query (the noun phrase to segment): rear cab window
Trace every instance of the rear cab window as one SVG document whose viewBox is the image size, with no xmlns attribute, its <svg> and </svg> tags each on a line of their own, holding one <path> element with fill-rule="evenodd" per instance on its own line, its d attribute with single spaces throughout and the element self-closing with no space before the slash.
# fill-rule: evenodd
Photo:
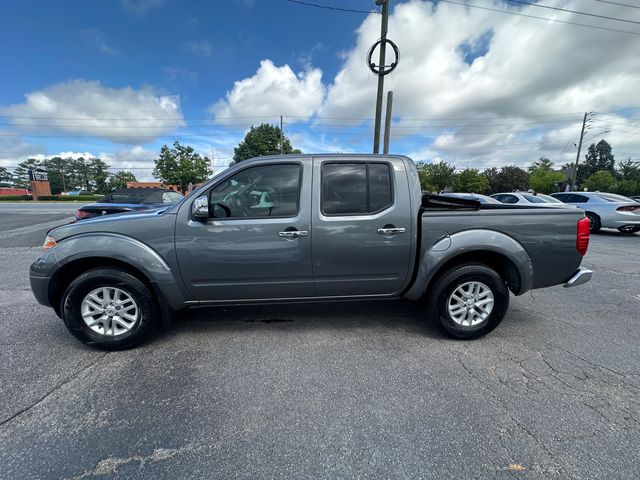
<svg viewBox="0 0 640 480">
<path fill-rule="evenodd" d="M 390 207 L 393 203 L 394 197 L 391 168 L 387 162 L 369 162 L 335 163 L 327 162 L 322 165 L 321 190 L 321 212 L 325 215 L 365 215 L 378 213 Z"/>
</svg>

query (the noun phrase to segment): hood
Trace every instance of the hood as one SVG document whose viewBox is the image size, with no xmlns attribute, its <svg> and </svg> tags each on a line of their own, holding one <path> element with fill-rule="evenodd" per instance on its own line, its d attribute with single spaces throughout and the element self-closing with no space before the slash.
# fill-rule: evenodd
<svg viewBox="0 0 640 480">
<path fill-rule="evenodd" d="M 150 227 L 149 222 L 154 223 L 164 216 L 172 205 L 163 205 L 165 206 L 141 210 L 133 210 L 121 213 L 112 214 L 85 219 L 79 222 L 73 222 L 50 230 L 48 234 L 58 241 L 68 237 L 86 233 L 98 232 L 121 233 L 127 233 L 132 231 L 148 229 Z"/>
</svg>

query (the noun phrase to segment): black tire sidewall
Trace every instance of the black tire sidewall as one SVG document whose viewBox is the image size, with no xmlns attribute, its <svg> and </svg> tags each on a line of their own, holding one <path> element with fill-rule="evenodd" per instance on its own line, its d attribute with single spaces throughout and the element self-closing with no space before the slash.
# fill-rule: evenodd
<svg viewBox="0 0 640 480">
<path fill-rule="evenodd" d="M 63 295 L 62 306 L 62 317 L 67 328 L 76 338 L 88 345 L 108 350 L 124 349 L 133 347 L 145 341 L 153 331 L 153 327 L 155 315 L 155 303 L 152 293 L 144 283 L 134 276 L 126 272 L 114 269 L 106 269 L 102 268 L 88 271 L 80 276 L 71 283 Z M 80 310 L 82 301 L 88 293 L 99 287 L 116 287 L 124 291 L 133 298 L 139 309 L 140 317 L 135 326 L 128 332 L 113 337 L 102 335 L 92 331 L 86 324 L 82 318 Z"/>
<path fill-rule="evenodd" d="M 601 222 L 599 216 L 594 213 L 590 212 L 586 212 L 585 215 L 589 220 L 590 222 L 590 233 L 594 233 L 598 232 L 601 228 Z"/>
<path fill-rule="evenodd" d="M 494 329 L 503 319 L 508 309 L 509 301 L 509 291 L 504 281 L 496 271 L 485 265 L 463 265 L 450 270 L 436 280 L 437 284 L 434 294 L 435 308 L 441 327 L 451 336 L 461 339 L 473 339 L 485 335 Z M 494 308 L 486 320 L 473 327 L 463 327 L 453 321 L 448 312 L 447 303 L 452 292 L 462 284 L 472 281 L 481 282 L 491 290 L 494 297 Z"/>
</svg>

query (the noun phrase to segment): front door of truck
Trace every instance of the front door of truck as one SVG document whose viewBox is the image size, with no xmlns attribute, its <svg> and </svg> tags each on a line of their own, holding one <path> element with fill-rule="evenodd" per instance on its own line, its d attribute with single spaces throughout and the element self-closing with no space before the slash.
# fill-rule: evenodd
<svg viewBox="0 0 640 480">
<path fill-rule="evenodd" d="M 407 176 L 403 161 L 399 158 L 365 159 L 361 157 L 333 159 L 329 157 L 314 158 L 312 240 L 314 279 L 317 296 L 391 295 L 398 294 L 405 284 L 411 268 L 413 231 L 415 221 L 412 217 Z"/>
<path fill-rule="evenodd" d="M 208 191 L 210 218 L 203 222 L 190 217 L 191 202 L 186 202 L 180 210 L 176 228 L 175 242 L 181 273 L 186 286 L 195 300 L 206 302 L 283 298 L 297 298 L 313 295 L 310 232 L 310 206 L 309 195 L 311 184 L 311 161 L 284 161 L 280 163 L 266 162 L 262 164 L 248 163 L 247 167 L 223 178 Z"/>
</svg>

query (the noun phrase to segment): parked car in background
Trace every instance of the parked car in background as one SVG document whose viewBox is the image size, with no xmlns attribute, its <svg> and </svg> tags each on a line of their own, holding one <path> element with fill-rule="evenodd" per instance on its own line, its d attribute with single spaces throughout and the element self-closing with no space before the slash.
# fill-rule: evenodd
<svg viewBox="0 0 640 480">
<path fill-rule="evenodd" d="M 598 231 L 603 227 L 608 228 L 615 228 L 622 232 L 628 233 L 632 233 L 640 231 L 640 203 L 630 198 L 615 194 L 598 192 L 561 192 L 552 194 L 553 197 L 565 203 L 574 205 L 584 210 L 586 215 L 590 221 L 590 230 L 593 234 Z"/>
<path fill-rule="evenodd" d="M 470 200 L 474 200 L 479 202 L 483 204 L 500 204 L 501 202 L 489 196 L 481 194 L 469 193 L 444 192 L 439 195 L 450 197 Z"/>
<path fill-rule="evenodd" d="M 509 204 L 524 205 L 542 207 L 561 208 L 574 207 L 573 205 L 567 204 L 551 196 L 543 194 L 538 194 L 526 192 L 511 192 L 507 193 L 497 193 L 490 196 L 502 203 Z"/>
<path fill-rule="evenodd" d="M 640 196 L 631 196 L 630 198 L 635 201 L 638 202 L 640 202 Z"/>
<path fill-rule="evenodd" d="M 172 190 L 156 188 L 131 188 L 129 189 L 119 189 L 108 194 L 97 202 L 92 204 L 83 205 L 76 212 L 75 217 L 77 221 L 98 216 L 127 212 L 152 209 L 171 205 L 183 199 L 181 194 Z"/>
</svg>

